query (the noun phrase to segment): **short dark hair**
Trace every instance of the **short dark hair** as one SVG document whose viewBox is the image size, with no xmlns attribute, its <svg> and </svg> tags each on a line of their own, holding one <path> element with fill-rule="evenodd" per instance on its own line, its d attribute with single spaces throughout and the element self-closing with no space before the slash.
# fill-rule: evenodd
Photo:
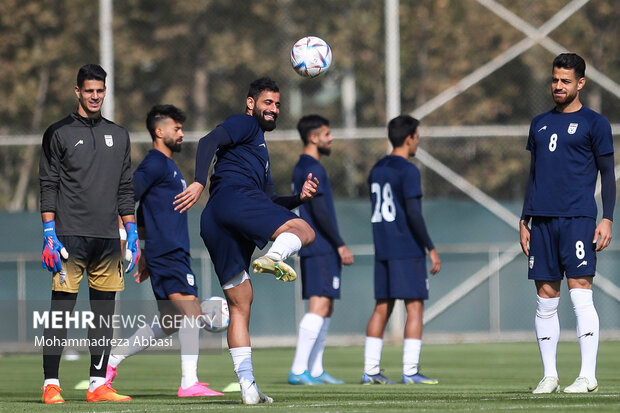
<svg viewBox="0 0 620 413">
<path fill-rule="evenodd" d="M 574 69 L 575 74 L 577 79 L 585 77 L 586 64 L 583 58 L 578 55 L 574 53 L 564 53 L 559 55 L 554 59 L 553 63 L 552 68 Z"/>
<path fill-rule="evenodd" d="M 306 146 L 308 142 L 308 138 L 313 131 L 324 126 L 329 126 L 329 120 L 317 114 L 311 114 L 303 117 L 299 120 L 297 125 L 297 129 L 304 144 Z"/>
<path fill-rule="evenodd" d="M 419 124 L 418 120 L 408 115 L 401 115 L 392 119 L 388 124 L 388 136 L 390 141 L 394 148 L 402 146 L 405 141 L 406 137 L 415 134 L 416 131 Z"/>
<path fill-rule="evenodd" d="M 156 137 L 155 133 L 155 129 L 159 121 L 169 118 L 179 123 L 183 123 L 186 119 L 185 113 L 181 110 L 173 105 L 167 104 L 161 105 L 156 105 L 151 108 L 147 115 L 146 120 L 146 127 L 150 134 L 153 141 L 154 141 Z"/>
<path fill-rule="evenodd" d="M 266 90 L 275 92 L 279 92 L 279 88 L 275 81 L 268 77 L 263 77 L 253 81 L 250 85 L 248 92 L 247 97 L 252 97 L 255 101 L 261 93 Z"/>
<path fill-rule="evenodd" d="M 101 66 L 97 64 L 85 64 L 78 70 L 77 79 L 77 86 L 81 88 L 83 85 L 85 80 L 98 80 L 105 82 L 107 74 Z"/>
</svg>

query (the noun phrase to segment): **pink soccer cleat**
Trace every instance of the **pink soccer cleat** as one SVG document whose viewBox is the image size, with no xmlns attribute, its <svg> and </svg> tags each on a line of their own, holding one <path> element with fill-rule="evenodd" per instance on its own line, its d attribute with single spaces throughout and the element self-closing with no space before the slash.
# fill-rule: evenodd
<svg viewBox="0 0 620 413">
<path fill-rule="evenodd" d="M 178 397 L 198 397 L 219 396 L 223 396 L 224 394 L 208 388 L 205 384 L 200 382 L 196 382 L 195 384 L 189 387 L 184 389 L 181 387 L 179 387 L 177 394 Z"/>
</svg>

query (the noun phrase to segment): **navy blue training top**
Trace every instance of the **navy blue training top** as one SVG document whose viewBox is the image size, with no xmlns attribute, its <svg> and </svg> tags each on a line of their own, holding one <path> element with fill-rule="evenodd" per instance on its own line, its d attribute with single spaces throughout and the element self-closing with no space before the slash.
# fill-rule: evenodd
<svg viewBox="0 0 620 413">
<path fill-rule="evenodd" d="M 300 193 L 303 185 L 309 173 L 319 180 L 317 193 L 313 199 L 299 206 L 299 216 L 307 222 L 314 230 L 316 235 L 315 240 L 310 246 L 303 248 L 299 251 L 299 256 L 313 256 L 337 253 L 337 248 L 341 245 L 333 245 L 328 236 L 333 238 L 333 234 L 325 234 L 322 229 L 324 225 L 320 225 L 319 220 L 326 220 L 333 223 L 336 238 L 338 238 L 338 230 L 334 204 L 330 182 L 326 171 L 319 161 L 308 155 L 302 154 L 293 171 L 292 181 L 294 193 Z M 313 212 L 312 203 L 319 200 L 318 197 L 323 197 L 323 199 L 328 217 L 316 216 Z"/>
<path fill-rule="evenodd" d="M 371 218 L 375 251 L 375 259 L 382 260 L 412 258 L 421 258 L 425 256 L 424 245 L 416 240 L 410 229 L 406 212 L 406 200 L 414 198 L 418 204 L 420 211 L 422 194 L 421 188 L 420 173 L 417 167 L 400 156 L 388 155 L 377 162 L 371 171 L 368 180 L 370 191 L 372 210 Z"/>
<path fill-rule="evenodd" d="M 248 185 L 264 191 L 267 184 L 273 184 L 270 172 L 269 157 L 263 131 L 254 117 L 246 114 L 238 114 L 228 117 L 220 126 L 224 128 L 232 140 L 232 145 L 221 146 L 217 149 L 215 162 L 210 185 L 210 195 L 215 194 L 221 185 Z M 206 160 L 201 159 L 196 162 L 210 162 L 210 159 Z M 206 165 L 207 170 L 210 165 Z"/>
<path fill-rule="evenodd" d="M 583 105 L 579 112 L 563 113 L 552 110 L 539 115 L 532 120 L 526 149 L 532 152 L 534 165 L 534 176 L 529 198 L 524 203 L 524 214 L 530 216 L 572 217 L 583 216 L 597 219 L 597 208 L 594 195 L 598 172 L 596 157 L 614 153 L 610 122 L 603 116 Z"/>
<path fill-rule="evenodd" d="M 189 254 L 190 250 L 187 214 L 174 211 L 173 201 L 176 195 L 186 189 L 186 182 L 174 161 L 156 149 L 152 148 L 133 174 L 133 184 L 135 201 L 140 202 L 138 210 L 138 219 L 140 226 L 144 226 L 146 234 L 145 241 L 145 249 L 150 257 L 160 256 L 174 250 L 182 249 Z"/>
</svg>

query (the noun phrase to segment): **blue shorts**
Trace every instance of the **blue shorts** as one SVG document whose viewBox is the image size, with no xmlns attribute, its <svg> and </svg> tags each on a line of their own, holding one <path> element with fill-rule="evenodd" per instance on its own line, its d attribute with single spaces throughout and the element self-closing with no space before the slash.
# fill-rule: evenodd
<svg viewBox="0 0 620 413">
<path fill-rule="evenodd" d="M 415 299 L 426 300 L 429 296 L 429 291 L 426 264 L 426 257 L 414 258 L 388 260 L 375 260 L 374 285 L 375 283 L 375 299 Z"/>
<path fill-rule="evenodd" d="M 300 262 L 302 281 L 302 299 L 308 299 L 312 296 L 319 296 L 332 298 L 336 299 L 340 299 L 341 263 L 340 256 L 334 253 L 325 255 L 301 257 Z"/>
<path fill-rule="evenodd" d="M 596 221 L 588 217 L 533 217 L 532 220 L 528 266 L 528 278 L 533 280 L 550 281 L 557 281 L 562 280 L 564 275 L 568 278 L 584 276 L 594 276 L 596 269 L 596 244 L 592 242 L 596 226 Z"/>
<path fill-rule="evenodd" d="M 209 200 L 201 216 L 201 236 L 209 252 L 221 285 L 223 285 L 240 272 L 249 268 L 250 260 L 255 247 L 263 248 L 278 228 L 286 222 L 299 217 L 287 209 L 274 203 L 264 192 L 256 188 L 241 186 L 225 186 L 220 188 Z"/>
<path fill-rule="evenodd" d="M 191 258 L 188 252 L 178 249 L 160 256 L 154 257 L 145 256 L 154 295 L 157 300 L 168 300 L 169 295 L 175 293 L 183 293 L 198 296 L 197 285 L 197 280 L 191 268 L 190 263 Z"/>
</svg>

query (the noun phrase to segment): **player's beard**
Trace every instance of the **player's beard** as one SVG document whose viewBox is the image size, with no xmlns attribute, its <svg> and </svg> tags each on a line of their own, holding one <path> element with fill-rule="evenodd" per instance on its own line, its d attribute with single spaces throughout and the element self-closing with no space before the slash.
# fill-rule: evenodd
<svg viewBox="0 0 620 413">
<path fill-rule="evenodd" d="M 259 123 L 260 126 L 263 131 L 271 131 L 275 129 L 276 128 L 276 124 L 277 114 L 273 113 L 274 120 L 266 120 L 264 117 L 264 112 L 259 111 L 255 106 L 252 112 L 252 113 Z"/>
<path fill-rule="evenodd" d="M 324 147 L 320 146 L 318 147 L 317 147 L 319 154 L 323 155 L 328 156 L 331 154 L 331 147 L 327 146 Z"/>
<path fill-rule="evenodd" d="M 567 107 L 569 105 L 575 100 L 577 96 L 577 91 L 573 94 L 568 93 L 562 97 L 556 97 L 555 93 L 554 95 L 553 93 L 553 99 L 556 104 L 563 107 Z"/>
<path fill-rule="evenodd" d="M 174 153 L 177 152 L 181 152 L 182 144 L 181 142 L 178 142 L 174 140 L 165 140 L 164 142 L 167 147 Z"/>
</svg>

